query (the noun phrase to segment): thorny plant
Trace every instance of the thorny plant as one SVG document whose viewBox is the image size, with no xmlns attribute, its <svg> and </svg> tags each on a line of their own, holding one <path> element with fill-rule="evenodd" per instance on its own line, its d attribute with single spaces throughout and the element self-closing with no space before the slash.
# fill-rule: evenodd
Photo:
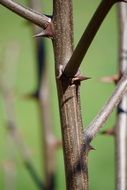
<svg viewBox="0 0 127 190">
<path fill-rule="evenodd" d="M 107 102 L 95 118 L 83 132 L 83 125 L 81 116 L 80 103 L 80 84 L 82 80 L 86 80 L 88 78 L 81 75 L 79 71 L 79 68 L 91 44 L 97 32 L 106 16 L 114 4 L 119 3 L 127 3 L 127 0 L 102 0 L 100 4 L 84 32 L 75 49 L 73 47 L 73 25 L 72 0 L 53 0 L 53 15 L 47 16 L 41 13 L 38 13 L 30 9 L 18 4 L 11 0 L 0 0 L 1 5 L 2 5 L 26 19 L 42 28 L 42 32 L 35 36 L 46 37 L 51 38 L 53 45 L 55 61 L 56 80 L 57 86 L 58 95 L 59 103 L 59 109 L 61 121 L 61 126 L 63 141 L 64 156 L 65 164 L 66 178 L 67 190 L 88 190 L 88 154 L 90 149 L 92 148 L 90 144 L 93 139 L 105 122 L 113 110 L 119 103 L 124 94 L 127 92 L 127 79 L 126 70 L 121 74 L 120 79 L 118 83 L 114 92 Z M 117 189 L 121 190 L 125 190 L 127 187 L 127 185 L 119 186 L 119 177 L 118 178 L 116 183 L 117 185 Z M 127 178 L 127 173 L 126 168 L 122 168 L 124 172 L 124 177 Z M 120 51 L 127 51 L 127 47 L 123 47 L 126 49 Z M 126 150 L 125 152 L 125 158 L 127 155 Z M 123 180 L 123 183 L 126 183 L 126 180 Z M 119 168 L 117 171 L 119 176 Z"/>
</svg>

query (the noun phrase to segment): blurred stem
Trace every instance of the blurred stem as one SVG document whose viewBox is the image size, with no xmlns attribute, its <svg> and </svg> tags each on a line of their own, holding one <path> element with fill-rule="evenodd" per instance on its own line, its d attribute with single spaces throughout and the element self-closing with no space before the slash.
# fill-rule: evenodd
<svg viewBox="0 0 127 190">
<path fill-rule="evenodd" d="M 55 159 L 57 149 L 60 144 L 56 138 L 55 137 L 53 133 L 52 126 L 53 128 L 53 121 L 51 115 L 51 108 L 49 94 L 48 82 L 47 71 L 45 70 L 43 77 L 42 85 L 40 90 L 39 97 L 40 110 L 41 118 L 43 126 L 42 131 L 43 132 L 42 139 L 43 148 L 44 156 L 45 174 L 45 182 L 46 190 L 54 190 L 56 185 L 55 186 L 56 168 L 56 157 Z"/>
<path fill-rule="evenodd" d="M 36 54 L 38 71 L 37 74 L 38 80 L 37 95 L 38 93 L 40 111 L 41 123 L 42 136 L 41 136 L 44 155 L 45 176 L 45 184 L 46 190 L 54 190 L 55 188 L 55 180 L 56 170 L 55 165 L 56 167 L 55 158 L 56 151 L 58 147 L 58 146 L 60 143 L 55 137 L 53 133 L 53 124 L 51 110 L 51 106 L 49 94 L 50 94 L 49 90 L 49 86 L 47 68 L 45 57 L 45 48 L 46 50 L 44 39 L 40 38 L 35 38 L 36 48 Z M 39 11 L 41 11 L 41 4 L 39 0 L 30 0 L 30 5 L 32 9 Z M 40 29 L 37 26 L 33 25 L 32 26 L 34 35 L 38 33 L 40 33 Z"/>
<path fill-rule="evenodd" d="M 22 158 L 26 168 L 31 176 L 33 180 L 36 184 L 41 190 L 44 189 L 43 186 L 43 185 L 36 172 L 33 166 L 30 158 L 29 151 L 28 147 L 24 144 L 20 134 L 19 133 L 16 126 L 16 122 L 14 118 L 14 105 L 13 101 L 14 101 L 13 95 L 11 91 L 4 91 L 4 93 L 3 93 L 5 105 L 7 117 L 7 126 L 8 132 L 12 138 L 15 144 L 20 152 Z M 29 164 L 29 168 L 28 166 Z"/>
<path fill-rule="evenodd" d="M 84 132 L 84 139 L 86 144 L 88 144 L 92 141 L 95 136 L 99 131 L 102 127 L 112 112 L 114 108 L 118 105 L 124 95 L 127 91 L 127 75 L 125 74 L 124 74 L 121 79 L 117 85 L 115 90 L 112 95 L 105 104 L 97 115 L 93 120 L 88 126 Z"/>
<path fill-rule="evenodd" d="M 7 190 L 16 190 L 16 174 L 17 176 L 16 161 L 15 156 L 16 150 L 16 146 L 15 148 L 13 140 L 12 138 L 8 132 L 7 130 L 6 133 L 7 131 L 6 135 L 6 139 L 5 137 L 4 142 L 5 148 L 4 146 L 6 153 L 6 157 L 4 161 L 2 163 L 4 178 L 4 188 L 2 189 Z"/>
<path fill-rule="evenodd" d="M 126 190 L 127 188 L 127 92 L 123 97 L 117 109 L 117 114 L 116 133 L 116 176 L 116 189 L 119 190 Z M 120 37 L 119 42 L 119 75 L 121 76 L 127 73 L 127 4 L 123 3 L 119 3 L 118 8 L 119 28 L 119 35 Z"/>
<path fill-rule="evenodd" d="M 6 126 L 8 133 L 14 142 L 15 145 L 20 153 L 25 166 L 32 178 L 35 183 L 38 187 L 38 188 L 42 190 L 43 188 L 44 190 L 43 185 L 36 172 L 32 164 L 30 156 L 30 152 L 28 148 L 24 143 L 22 138 L 17 128 L 15 112 L 14 107 L 14 100 L 15 102 L 14 93 L 14 88 L 9 84 L 12 82 L 14 83 L 15 81 L 11 81 L 14 76 L 10 75 L 8 75 L 8 79 L 6 79 L 6 69 L 3 75 L 4 77 L 3 79 L 1 76 L 1 82 L 0 80 L 1 86 L 1 88 L 4 101 L 6 116 L 6 122 L 7 122 Z M 12 57 L 16 58 L 16 51 L 14 47 L 12 46 L 8 48 L 6 54 L 5 53 L 5 58 L 4 67 L 6 64 L 9 68 L 11 65 L 10 73 L 11 71 L 14 63 L 10 61 L 14 61 L 13 59 L 11 60 Z M 28 166 L 29 164 L 29 168 Z M 17 59 L 16 60 L 17 62 Z M 3 70 L 4 72 L 4 69 Z"/>
</svg>

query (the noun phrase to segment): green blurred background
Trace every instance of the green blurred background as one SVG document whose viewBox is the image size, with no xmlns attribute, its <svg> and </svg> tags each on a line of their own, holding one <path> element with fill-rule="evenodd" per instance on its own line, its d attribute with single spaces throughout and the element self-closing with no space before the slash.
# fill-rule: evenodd
<svg viewBox="0 0 127 190">
<path fill-rule="evenodd" d="M 38 108 L 38 102 L 35 100 L 26 100 L 22 98 L 24 94 L 28 94 L 32 92 L 36 89 L 37 82 L 36 61 L 34 51 L 35 50 L 34 43 L 32 36 L 33 34 L 30 25 L 23 19 L 13 13 L 2 6 L 0 6 L 0 67 L 1 71 L 4 60 L 4 53 L 9 43 L 15 41 L 18 45 L 20 53 L 17 60 L 16 69 L 15 95 L 15 106 L 17 126 L 20 130 L 23 137 L 23 141 L 29 146 L 31 153 L 31 158 L 39 176 L 42 178 L 44 177 L 42 156 L 43 148 L 41 144 L 40 126 Z M 114 6 L 106 18 L 95 38 L 94 42 L 93 42 L 81 67 L 82 73 L 92 78 L 92 79 L 82 83 L 81 90 L 82 118 L 83 116 L 84 128 L 90 122 L 100 109 L 104 103 L 111 94 L 114 88 L 114 84 L 107 84 L 100 82 L 100 78 L 104 76 L 109 76 L 117 73 L 118 55 L 117 57 L 118 47 L 117 10 L 115 6 Z M 114 138 L 98 135 L 92 143 L 96 151 L 91 152 L 89 156 L 89 176 L 90 190 L 101 190 L 99 189 L 107 190 L 107 189 L 111 190 L 115 189 L 115 157 Z M 10 144 L 8 138 L 8 134 L 5 128 L 6 122 L 6 116 L 2 94 L 0 94 L 0 190 L 6 190 L 6 164 L 12 162 L 13 164 L 12 171 L 14 172 L 15 180 L 15 190 L 28 189 L 34 190 L 38 189 L 32 180 L 27 170 L 25 169 L 19 152 L 14 144 Z M 74 0 L 74 28 L 75 32 L 74 36 L 75 44 L 76 45 L 79 39 L 100 1 L 98 0 L 84 0 L 78 1 Z M 48 69 L 51 93 L 51 107 L 53 116 L 54 132 L 57 137 L 61 138 L 60 124 L 59 119 L 58 107 L 54 71 L 54 61 L 51 41 L 47 38 L 46 43 L 46 48 L 47 56 L 46 60 Z M 56 182 L 57 190 L 65 190 L 65 182 L 62 150 L 58 150 L 56 156 Z M 52 14 L 52 1 L 42 0 L 44 13 L 48 14 Z M 105 129 L 115 126 L 115 113 L 113 113 L 105 125 Z M 17 1 L 24 5 L 28 3 L 27 0 Z M 8 67 L 10 71 L 13 67 L 8 63 Z M 7 79 L 8 83 L 12 82 L 8 79 Z"/>
</svg>

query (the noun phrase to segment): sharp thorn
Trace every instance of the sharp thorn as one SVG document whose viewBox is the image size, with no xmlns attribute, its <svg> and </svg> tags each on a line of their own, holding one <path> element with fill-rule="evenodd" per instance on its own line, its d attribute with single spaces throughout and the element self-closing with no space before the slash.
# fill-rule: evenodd
<svg viewBox="0 0 127 190">
<path fill-rule="evenodd" d="M 89 77 L 86 77 L 86 76 L 79 75 L 77 78 L 81 81 L 87 80 L 92 78 Z"/>
<path fill-rule="evenodd" d="M 44 37 L 51 38 L 52 39 L 54 35 L 54 33 L 52 23 L 49 22 L 46 28 L 41 32 L 33 36 L 36 37 Z"/>
<path fill-rule="evenodd" d="M 45 30 L 39 33 L 34 35 L 33 37 L 45 37 L 46 35 Z"/>
<path fill-rule="evenodd" d="M 96 150 L 93 146 L 89 145 L 88 148 L 88 152 L 95 150 Z"/>
<path fill-rule="evenodd" d="M 77 81 L 84 81 L 92 78 L 84 76 L 81 75 L 78 75 L 79 76 L 75 76 L 73 79 L 72 77 L 72 84 Z"/>
</svg>

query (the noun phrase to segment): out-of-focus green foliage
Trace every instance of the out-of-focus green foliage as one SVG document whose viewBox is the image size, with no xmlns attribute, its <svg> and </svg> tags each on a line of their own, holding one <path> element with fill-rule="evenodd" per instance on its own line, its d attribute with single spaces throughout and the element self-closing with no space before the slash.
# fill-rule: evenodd
<svg viewBox="0 0 127 190">
<path fill-rule="evenodd" d="M 36 62 L 34 52 L 34 44 L 32 36 L 32 31 L 28 22 L 8 10 L 0 5 L 0 72 L 4 61 L 4 53 L 8 44 L 12 41 L 16 41 L 18 43 L 20 54 L 17 61 L 17 69 L 16 80 L 14 88 L 15 94 L 15 106 L 17 126 L 22 134 L 24 142 L 30 147 L 32 161 L 40 177 L 44 177 L 43 168 L 43 160 L 42 156 L 43 148 L 41 144 L 40 126 L 38 104 L 36 100 L 25 100 L 23 97 L 24 94 L 28 94 L 36 89 L 37 80 L 36 71 Z M 92 78 L 91 80 L 82 83 L 81 88 L 82 118 L 83 116 L 84 128 L 90 122 L 110 95 L 114 88 L 113 84 L 105 84 L 100 82 L 99 79 L 103 76 L 111 75 L 117 73 L 117 46 L 118 42 L 117 31 L 117 19 L 116 8 L 113 7 L 103 24 L 89 50 L 87 55 L 82 64 L 81 69 L 83 74 Z M 97 190 L 101 189 L 106 190 L 113 190 L 115 186 L 114 168 L 115 164 L 114 153 L 114 140 L 110 137 L 98 135 L 92 144 L 96 149 L 96 151 L 91 152 L 89 156 L 89 176 L 90 190 Z M 15 189 L 21 190 L 19 189 L 28 190 L 26 189 L 36 190 L 37 188 L 31 179 L 22 162 L 21 156 L 13 143 L 10 146 L 10 142 L 6 129 L 5 131 L 6 119 L 6 115 L 2 95 L 0 95 L 0 189 L 5 190 L 5 185 L 7 176 L 6 171 L 6 165 L 11 162 L 12 167 L 10 167 L 10 171 L 14 172 L 14 181 Z M 75 33 L 74 37 L 76 45 L 87 24 L 94 12 L 100 1 L 98 0 L 92 0 L 86 1 L 74 1 L 74 27 Z M 53 115 L 54 131 L 57 137 L 61 137 L 56 89 L 54 73 L 54 61 L 51 40 L 47 40 L 46 48 L 47 50 L 47 61 L 50 85 L 51 93 L 51 107 Z M 58 150 L 56 157 L 56 173 L 57 190 L 65 190 L 65 181 L 62 150 Z M 47 1 L 42 1 L 44 13 L 48 14 L 52 14 L 52 1 Z M 104 128 L 109 128 L 115 125 L 114 113 L 109 119 Z M 8 68 L 13 69 L 8 60 Z M 27 4 L 27 1 L 18 1 L 23 4 Z"/>
</svg>

